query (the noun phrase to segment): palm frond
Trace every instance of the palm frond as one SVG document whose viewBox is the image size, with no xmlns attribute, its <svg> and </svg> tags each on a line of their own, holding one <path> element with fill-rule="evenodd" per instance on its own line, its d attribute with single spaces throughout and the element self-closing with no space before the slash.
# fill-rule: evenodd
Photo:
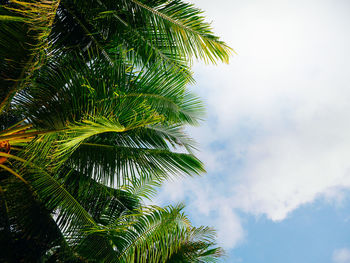
<svg viewBox="0 0 350 263">
<path fill-rule="evenodd" d="M 155 207 L 144 208 L 137 213 L 126 215 L 120 218 L 115 222 L 109 225 L 103 226 L 96 226 L 90 229 L 87 233 L 90 235 L 108 238 L 112 241 L 115 247 L 114 256 L 117 255 L 117 258 L 109 258 L 110 262 L 132 262 L 136 263 L 149 262 L 168 262 L 170 263 L 189 262 L 203 263 L 216 262 L 223 252 L 221 248 L 215 247 L 215 232 L 211 229 L 207 227 L 202 227 L 196 228 L 191 226 L 187 218 L 183 213 L 183 205 L 176 205 L 163 208 Z M 105 259 L 100 258 L 101 262 Z M 105 257 L 111 256 L 106 254 Z"/>
<path fill-rule="evenodd" d="M 174 207 L 161 208 L 155 207 L 144 208 L 143 210 L 133 214 L 124 216 L 113 224 L 106 226 L 100 226 L 92 228 L 88 233 L 93 234 L 97 233 L 102 236 L 108 236 L 113 242 L 116 248 L 118 257 L 110 262 L 162 262 L 161 258 L 168 258 L 177 248 L 178 243 L 172 241 L 182 237 L 185 228 L 189 226 L 189 221 L 181 211 L 183 208 L 182 204 Z"/>
<path fill-rule="evenodd" d="M 119 55 L 121 50 L 128 50 L 127 57 L 141 66 L 151 66 L 157 61 L 163 65 L 163 69 L 176 68 L 189 80 L 193 81 L 188 64 L 192 56 L 209 62 L 223 61 L 227 63 L 231 49 L 214 35 L 209 24 L 205 22 L 202 12 L 191 4 L 184 3 L 178 0 L 166 1 L 140 1 L 134 0 L 110 1 L 86 1 L 77 0 L 73 1 L 61 1 L 56 21 L 51 38 L 58 48 L 62 48 L 66 50 L 81 50 L 85 52 L 90 48 L 105 57 L 109 63 L 113 63 L 115 55 Z"/>
<path fill-rule="evenodd" d="M 0 29 L 0 85 L 2 88 L 0 94 L 0 112 L 2 112 L 5 106 L 9 104 L 11 99 L 18 90 L 22 89 L 24 85 L 29 79 L 33 72 L 41 66 L 46 56 L 45 51 L 48 46 L 48 37 L 51 31 L 51 27 L 55 17 L 57 8 L 59 4 L 59 0 L 31 1 L 17 0 L 13 0 L 9 3 L 0 6 L 0 20 L 1 24 Z"/>
<path fill-rule="evenodd" d="M 193 55 L 198 59 L 204 59 L 205 61 L 215 63 L 217 59 L 228 64 L 230 52 L 233 50 L 228 47 L 225 43 L 221 41 L 211 33 L 211 28 L 209 24 L 204 22 L 204 17 L 200 15 L 203 12 L 196 8 L 195 8 L 193 4 L 185 3 L 179 0 L 168 1 L 161 5 L 154 8 L 152 8 L 137 0 L 129 0 L 144 10 L 150 12 L 155 16 L 154 20 L 158 26 L 163 24 L 170 31 L 167 36 L 171 36 L 178 45 L 176 47 L 181 50 L 185 57 L 190 57 Z M 159 21 L 155 19 L 159 17 Z"/>
<path fill-rule="evenodd" d="M 97 180 L 109 185 L 115 185 L 120 186 L 136 179 L 142 177 L 146 177 L 150 179 L 162 181 L 172 176 L 187 175 L 195 175 L 204 172 L 203 164 L 192 154 L 180 153 L 173 152 L 169 150 L 126 147 L 115 145 L 113 141 L 105 140 L 101 141 L 96 138 L 90 142 L 83 143 L 74 153 L 68 163 L 71 167 L 88 174 Z"/>
<path fill-rule="evenodd" d="M 66 256 L 70 252 L 61 232 L 51 215 L 51 212 L 44 206 L 39 198 L 32 190 L 30 186 L 15 178 L 7 175 L 6 171 L 0 169 L 0 247 L 1 245 L 0 258 L 0 262 L 9 262 L 20 261 L 24 258 L 29 261 L 35 262 L 39 260 L 45 255 L 46 251 L 52 247 L 60 247 Z"/>
<path fill-rule="evenodd" d="M 216 234 L 214 230 L 208 227 L 201 226 L 197 228 L 192 226 L 186 233 L 186 239 L 182 240 L 180 248 L 165 262 L 170 263 L 176 263 L 181 262 L 185 263 L 189 262 L 194 263 L 210 263 L 219 262 L 219 258 L 223 256 L 224 252 L 222 248 L 216 246 L 215 237 L 216 239 Z"/>
</svg>

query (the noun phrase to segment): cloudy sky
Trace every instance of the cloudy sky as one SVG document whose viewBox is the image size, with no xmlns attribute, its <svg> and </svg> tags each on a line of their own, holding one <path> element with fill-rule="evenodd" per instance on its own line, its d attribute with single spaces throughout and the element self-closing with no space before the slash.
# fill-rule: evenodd
<svg viewBox="0 0 350 263">
<path fill-rule="evenodd" d="M 192 0 L 196 5 L 202 9 L 216 31 L 239 55 L 233 56 L 229 65 L 210 66 L 196 63 L 194 69 L 197 84 L 193 88 L 203 99 L 207 106 L 207 121 L 200 127 L 190 131 L 201 146 L 199 157 L 205 162 L 208 173 L 202 177 L 182 179 L 166 184 L 158 197 L 164 204 L 184 201 L 187 205 L 187 211 L 196 225 L 210 225 L 217 229 L 219 243 L 228 251 L 225 262 L 264 263 L 350 263 L 350 50 L 350 2 L 346 0 Z"/>
</svg>

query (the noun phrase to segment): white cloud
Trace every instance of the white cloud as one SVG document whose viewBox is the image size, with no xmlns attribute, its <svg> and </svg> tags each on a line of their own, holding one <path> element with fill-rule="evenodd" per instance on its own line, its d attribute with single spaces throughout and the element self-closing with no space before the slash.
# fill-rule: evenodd
<svg viewBox="0 0 350 263">
<path fill-rule="evenodd" d="M 214 224 L 216 226 L 217 230 L 219 244 L 226 249 L 234 248 L 244 240 L 244 231 L 240 219 L 228 204 L 218 204 L 217 211 L 217 215 Z"/>
<path fill-rule="evenodd" d="M 215 24 L 223 30 L 222 35 L 228 37 L 233 46 L 237 46 L 239 56 L 233 59 L 230 66 L 220 66 L 216 68 L 198 66 L 195 70 L 198 74 L 199 84 L 205 84 L 199 91 L 208 99 L 209 110 L 216 119 L 216 126 L 205 133 L 201 130 L 202 139 L 207 134 L 215 134 L 218 139 L 229 145 L 223 154 L 236 158 L 238 153 L 231 150 L 238 148 L 243 155 L 244 169 L 237 174 L 230 174 L 238 178 L 232 186 L 234 207 L 257 214 L 263 213 L 275 220 L 284 219 L 288 213 L 303 204 L 309 202 L 322 195 L 330 196 L 329 192 L 339 188 L 348 188 L 350 184 L 348 173 L 350 166 L 348 159 L 350 152 L 350 124 L 348 120 L 350 92 L 348 88 L 350 63 L 350 54 L 347 50 L 350 43 L 350 39 L 346 33 L 350 21 L 344 10 L 349 7 L 348 3 L 340 1 L 297 1 L 298 3 L 287 1 L 250 1 L 242 4 L 237 1 L 232 1 L 224 8 L 231 11 L 231 16 L 219 16 L 219 6 L 212 11 L 213 17 L 221 19 Z M 206 10 L 213 10 L 209 1 L 200 1 Z M 251 132 L 249 140 L 240 138 L 246 136 L 243 132 Z"/>
<path fill-rule="evenodd" d="M 199 142 L 202 149 L 200 156 L 207 165 L 208 174 L 199 180 L 182 181 L 181 187 L 173 190 L 180 192 L 174 200 L 188 199 L 189 207 L 203 217 L 202 225 L 213 221 L 222 238 L 229 248 L 242 241 L 244 234 L 237 211 L 243 211 L 256 215 L 263 214 L 273 220 L 282 220 L 295 209 L 318 198 L 329 200 L 342 200 L 345 190 L 350 189 L 350 102 L 350 53 L 348 49 L 350 42 L 348 31 L 350 20 L 348 13 L 350 2 L 339 0 L 289 1 L 285 0 L 255 1 L 222 0 L 219 5 L 216 1 L 195 0 L 196 5 L 206 10 L 217 32 L 240 54 L 233 58 L 230 65 L 210 66 L 196 65 L 194 69 L 198 84 L 195 90 L 207 100 L 209 119 L 203 127 L 192 132 Z M 224 224 L 231 216 L 234 220 L 229 233 Z M 166 195 L 171 195 L 172 188 L 167 188 Z M 212 220 L 212 214 L 218 215 L 218 220 Z M 231 233 L 234 237 L 231 241 L 227 237 Z"/>
<path fill-rule="evenodd" d="M 350 249 L 346 248 L 341 248 L 343 249 L 338 249 L 334 251 L 333 255 L 332 260 L 333 263 L 350 263 Z"/>
</svg>

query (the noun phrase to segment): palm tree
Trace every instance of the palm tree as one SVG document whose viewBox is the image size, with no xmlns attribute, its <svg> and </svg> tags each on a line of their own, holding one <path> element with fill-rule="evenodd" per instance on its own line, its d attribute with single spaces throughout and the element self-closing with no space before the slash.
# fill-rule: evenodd
<svg viewBox="0 0 350 263">
<path fill-rule="evenodd" d="M 152 211 L 151 216 L 156 213 L 155 217 L 160 223 L 150 223 L 145 219 L 146 213 L 136 211 L 142 209 L 139 197 L 143 191 L 146 197 L 153 185 L 157 185 L 171 174 L 194 174 L 204 171 L 199 160 L 192 155 L 193 142 L 181 130 L 184 124 L 197 122 L 201 107 L 199 99 L 187 92 L 181 75 L 151 69 L 138 71 L 121 60 L 112 67 L 104 60 L 87 63 L 82 59 L 80 64 L 78 55 L 73 66 L 70 59 L 61 63 L 59 69 L 48 64 L 42 67 L 43 71 L 35 75 L 36 82 L 23 91 L 15 98 L 16 110 L 27 117 L 27 121 L 36 126 L 36 131 L 29 130 L 19 133 L 14 133 L 18 126 L 10 129 L 11 133 L 0 138 L 10 140 L 11 145 L 21 148 L 29 137 L 30 142 L 23 150 L 19 150 L 19 157 L 9 154 L 2 155 L 19 161 L 6 168 L 18 177 L 8 181 L 6 176 L 2 185 L 6 192 L 13 187 L 29 188 L 27 198 L 36 199 L 29 190 L 33 189 L 45 206 L 47 228 L 52 230 L 51 240 L 43 242 L 46 247 L 35 245 L 41 257 L 51 253 L 51 259 L 63 257 L 70 260 L 77 254 L 84 259 L 117 262 L 131 262 L 130 255 L 135 255 L 137 249 L 144 252 L 135 258 L 135 262 L 161 257 L 165 263 L 175 252 L 180 254 L 180 245 L 187 245 L 192 229 L 187 221 L 187 228 L 178 228 L 178 221 L 169 221 L 164 213 L 157 214 L 159 210 Z M 10 230 L 14 224 L 24 228 L 18 232 L 28 235 L 27 229 L 35 229 L 35 240 L 48 233 L 41 231 L 35 220 L 28 220 L 28 212 L 18 213 L 24 202 L 16 201 L 15 206 L 7 205 L 6 211 L 8 235 L 13 236 Z M 116 236 L 100 234 L 104 232 L 118 234 L 125 238 L 131 233 L 129 242 L 119 255 L 113 248 L 123 249 Z M 164 240 L 160 233 L 169 238 L 166 242 L 173 242 L 174 248 L 164 256 L 162 248 L 170 245 L 158 245 L 155 239 Z M 188 149 L 188 153 L 172 152 L 171 147 L 181 146 Z M 91 254 L 91 247 L 96 245 L 97 239 L 102 252 Z M 144 246 L 153 243 L 154 249 L 145 254 Z M 3 195 L 4 203 L 8 204 L 11 196 Z M 165 224 L 155 233 L 154 224 L 159 225 Z M 56 215 L 57 227 L 51 216 L 52 212 Z M 18 246 L 16 240 L 6 246 Z M 179 209 L 174 209 L 171 213 L 179 214 Z M 213 256 L 217 256 L 217 249 L 213 249 Z M 36 244 L 34 240 L 29 239 L 31 244 Z M 22 217 L 26 223 L 22 227 Z M 30 216 L 35 219 L 38 213 Z M 177 234 L 185 235 L 180 239 Z M 35 133 L 36 139 L 30 138 Z M 50 92 L 42 93 L 49 88 Z M 169 230 L 175 227 L 174 233 Z M 89 92 L 81 92 L 84 88 Z"/>
<path fill-rule="evenodd" d="M 202 239 L 194 240 L 197 232 L 184 218 L 179 207 L 149 209 L 143 206 L 141 197 L 148 197 L 161 182 L 170 176 L 199 174 L 204 171 L 201 162 L 193 155 L 194 143 L 183 131 L 184 125 L 196 125 L 201 117 L 202 107 L 199 99 L 186 89 L 186 85 L 191 79 L 188 66 L 189 55 L 201 58 L 226 60 L 228 48 L 213 35 L 194 7 L 178 1 L 128 1 L 109 1 L 10 1 L 0 6 L 0 20 L 4 26 L 0 26 L 0 70 L 3 89 L 0 116 L 3 120 L 0 135 L 0 215 L 1 246 L 5 249 L 0 259 L 10 261 L 60 260 L 73 261 L 150 262 L 178 260 L 195 262 L 194 258 L 217 258 L 219 249 L 209 249 L 213 244 L 212 238 L 207 238 L 204 229 Z M 14 47 L 14 41 L 27 44 Z M 98 244 L 96 253 L 90 249 Z M 173 151 L 180 147 L 183 152 Z"/>
</svg>

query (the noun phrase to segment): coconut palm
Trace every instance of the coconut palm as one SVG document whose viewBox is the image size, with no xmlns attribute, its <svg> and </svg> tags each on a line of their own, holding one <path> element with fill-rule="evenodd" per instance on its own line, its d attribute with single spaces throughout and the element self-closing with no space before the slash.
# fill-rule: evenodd
<svg viewBox="0 0 350 263">
<path fill-rule="evenodd" d="M 203 171 L 201 162 L 192 155 L 193 142 L 182 132 L 183 124 L 195 124 L 198 120 L 201 107 L 199 100 L 185 89 L 183 75 L 152 69 L 139 70 L 121 60 L 112 67 L 102 59 L 87 63 L 81 57 L 76 56 L 72 65 L 70 58 L 61 62 L 59 69 L 49 64 L 42 67 L 42 71 L 35 75 L 35 84 L 21 91 L 15 99 L 16 111 L 27 117 L 25 123 L 31 123 L 36 129 L 30 128 L 30 124 L 17 125 L 0 138 L 9 140 L 12 148 L 18 147 L 19 154 L 15 155 L 2 153 L 4 157 L 12 158 L 17 162 L 7 164 L 7 172 L 12 171 L 14 177 L 9 181 L 5 175 L 2 187 L 7 191 L 13 187 L 27 188 L 28 194 L 36 194 L 44 206 L 47 218 L 45 223 L 53 232 L 50 242 L 45 241 L 46 247 L 34 246 L 42 250 L 36 252 L 41 256 L 57 259 L 73 260 L 78 255 L 77 259 L 117 262 L 132 262 L 130 258 L 135 256 L 135 262 L 149 261 L 150 257 L 165 262 L 175 253 L 180 253 L 180 246 L 190 242 L 189 237 L 193 231 L 188 222 L 186 228 L 178 228 L 178 221 L 169 221 L 164 213 L 158 214 L 159 209 L 151 212 L 150 216 L 165 224 L 158 232 L 149 236 L 156 228 L 144 218 L 147 214 L 140 203 L 140 196 L 148 196 L 153 187 L 172 174 L 196 174 Z M 40 229 L 35 220 L 27 220 L 27 212 L 18 213 L 24 203 L 17 201 L 14 206 L 7 205 L 6 212 L 9 236 L 13 236 L 10 230 L 14 224 L 24 228 L 19 230 L 20 234 L 28 235 L 27 229 Z M 130 242 L 125 244 L 116 241 L 118 232 L 124 240 L 130 232 Z M 172 152 L 172 148 L 178 146 L 189 149 L 187 153 Z M 34 235 L 36 239 L 49 232 L 37 231 Z M 169 242 L 175 247 L 165 253 L 161 248 L 170 247 Z M 22 126 L 29 127 L 24 132 L 14 133 Z M 91 246 L 102 251 L 91 255 Z M 4 203 L 8 203 L 11 196 L 3 195 Z M 146 250 L 142 247 L 151 245 L 155 248 Z M 23 226 L 18 214 L 26 221 Z M 121 249 L 120 256 L 113 248 Z M 212 254 L 215 258 L 218 251 L 214 249 Z M 134 255 L 136 251 L 144 251 L 140 255 Z M 15 239 L 9 246 L 17 244 Z M 29 215 L 35 219 L 37 214 Z M 176 232 L 170 232 L 173 226 Z M 170 239 L 164 239 L 160 233 Z M 143 230 L 147 235 L 138 232 Z M 28 196 L 35 200 L 35 196 Z M 32 244 L 37 243 L 29 239 Z"/>
<path fill-rule="evenodd" d="M 186 90 L 186 84 L 191 80 L 188 66 L 191 55 L 213 61 L 217 59 L 226 60 L 228 48 L 213 35 L 196 8 L 178 1 L 128 1 L 5 1 L 0 7 L 0 74 L 2 82 L 0 148 L 0 244 L 3 249 L 0 260 L 12 262 L 44 260 L 48 261 L 129 262 L 173 262 L 180 259 L 184 262 L 205 262 L 218 256 L 219 249 L 210 249 L 214 242 L 204 233 L 196 242 L 196 233 L 201 232 L 191 226 L 179 207 L 161 208 L 147 208 L 142 205 L 142 197 L 149 197 L 165 178 L 177 175 L 194 175 L 204 171 L 201 162 L 193 155 L 194 143 L 183 130 L 185 125 L 196 125 L 201 117 L 202 106 L 198 98 Z"/>
</svg>

